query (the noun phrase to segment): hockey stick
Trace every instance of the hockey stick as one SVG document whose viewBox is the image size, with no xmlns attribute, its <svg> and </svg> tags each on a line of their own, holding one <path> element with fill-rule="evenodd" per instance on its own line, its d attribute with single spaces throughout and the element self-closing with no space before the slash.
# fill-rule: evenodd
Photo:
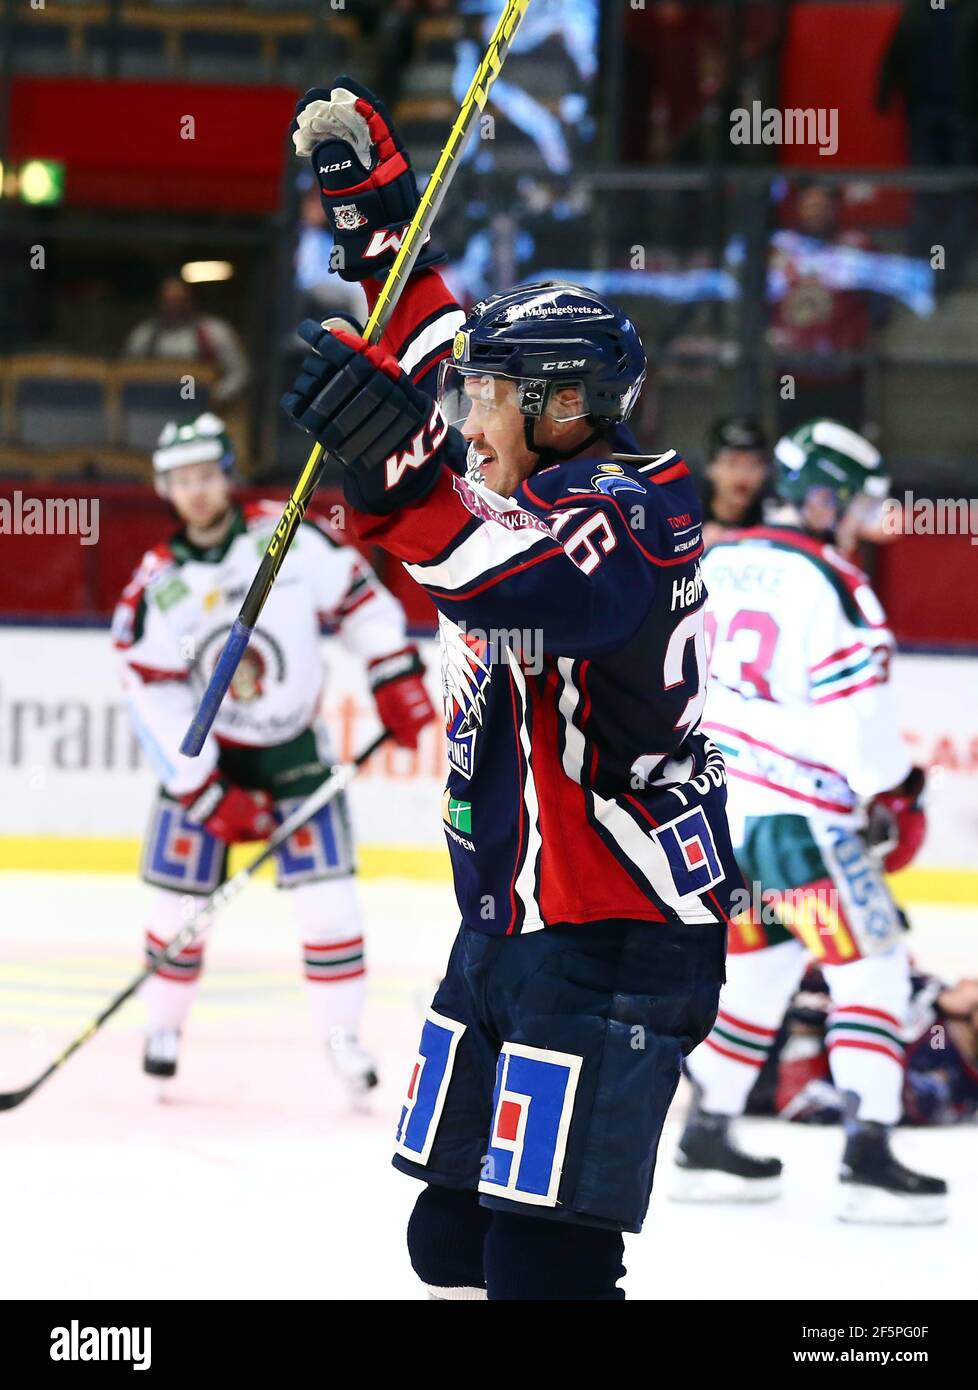
<svg viewBox="0 0 978 1390">
<path fill-rule="evenodd" d="M 32 1083 L 20 1090 L 0 1094 L 0 1111 L 13 1109 L 29 1097 L 115 1013 L 162 965 L 170 963 L 201 934 L 214 913 L 236 897 L 275 851 L 348 785 L 361 767 L 391 735 L 385 728 L 351 763 L 334 766 L 313 793 L 280 825 L 254 860 L 235 874 L 196 907 L 189 920 L 150 965 L 140 973 Z"/>
<path fill-rule="evenodd" d="M 455 173 L 458 160 L 478 113 L 484 110 L 492 84 L 500 71 L 531 0 L 507 0 L 506 6 L 465 97 L 435 169 L 428 182 L 362 336 L 371 344 L 379 341 L 392 314 Z M 265 602 L 281 568 L 297 528 L 321 480 L 328 459 L 318 442 L 313 448 L 288 502 L 218 659 L 199 706 L 179 749 L 185 756 L 198 756 L 251 636 Z"/>
</svg>

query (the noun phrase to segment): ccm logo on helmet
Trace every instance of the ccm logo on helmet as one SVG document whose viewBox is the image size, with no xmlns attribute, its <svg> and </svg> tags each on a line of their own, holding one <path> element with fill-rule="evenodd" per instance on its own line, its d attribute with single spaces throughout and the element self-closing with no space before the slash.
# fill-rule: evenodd
<svg viewBox="0 0 978 1390">
<path fill-rule="evenodd" d="M 352 165 L 352 158 L 348 160 L 331 164 L 326 166 L 319 166 L 319 174 L 328 174 L 350 168 Z"/>
<path fill-rule="evenodd" d="M 543 363 L 541 369 L 544 371 L 549 371 L 582 368 L 586 365 L 586 359 L 568 359 Z"/>
</svg>

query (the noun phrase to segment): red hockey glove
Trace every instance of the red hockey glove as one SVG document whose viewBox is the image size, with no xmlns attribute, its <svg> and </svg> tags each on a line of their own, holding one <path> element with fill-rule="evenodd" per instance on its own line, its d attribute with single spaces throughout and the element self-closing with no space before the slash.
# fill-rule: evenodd
<svg viewBox="0 0 978 1390">
<path fill-rule="evenodd" d="M 327 330 L 312 320 L 304 320 L 297 332 L 313 350 L 303 361 L 298 377 L 280 404 L 289 416 L 344 464 L 344 496 L 357 510 L 382 515 L 422 502 L 435 485 L 445 461 L 457 472 L 464 472 L 465 442 L 457 432 L 450 430 L 437 404 L 414 384 L 385 350 L 342 328 Z"/>
<path fill-rule="evenodd" d="M 369 684 L 382 722 L 400 746 L 416 749 L 420 730 L 436 718 L 436 712 L 423 682 L 424 669 L 417 648 L 410 646 L 402 650 L 370 662 L 367 671 Z"/>
<path fill-rule="evenodd" d="M 337 272 L 344 280 L 355 281 L 380 274 L 391 265 L 419 203 L 418 189 L 407 151 L 385 106 L 369 89 L 348 76 L 337 77 L 331 88 L 312 88 L 298 101 L 290 132 L 297 155 L 310 157 L 321 194 L 322 204 L 341 257 Z M 431 248 L 430 243 L 423 246 L 416 263 L 419 268 L 446 260 L 444 254 Z"/>
<path fill-rule="evenodd" d="M 200 825 L 211 834 L 225 842 L 265 840 L 275 827 L 271 798 L 266 792 L 246 790 L 228 783 L 216 771 L 200 789 L 179 798 L 186 809 L 186 818 L 193 824 Z"/>
<path fill-rule="evenodd" d="M 879 794 L 869 803 L 867 839 L 870 846 L 885 846 L 883 865 L 887 872 L 895 872 L 907 866 L 918 853 L 926 835 L 926 814 L 922 804 L 925 776 L 923 769 L 914 767 L 901 786 Z"/>
</svg>

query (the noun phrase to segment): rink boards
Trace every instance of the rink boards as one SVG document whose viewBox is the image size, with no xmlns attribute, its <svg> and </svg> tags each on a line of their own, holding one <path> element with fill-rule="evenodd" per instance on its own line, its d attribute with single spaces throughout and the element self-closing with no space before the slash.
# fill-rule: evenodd
<svg viewBox="0 0 978 1390">
<path fill-rule="evenodd" d="M 6 794 L 0 802 L 0 868 L 57 871 L 133 872 L 155 780 L 132 735 L 107 630 L 0 627 L 0 770 Z M 930 768 L 928 841 L 918 862 L 894 883 L 906 901 L 965 902 L 978 900 L 978 872 L 973 868 L 978 831 L 978 708 L 972 694 L 978 686 L 978 656 L 901 654 L 893 670 L 902 730 L 915 759 Z M 418 752 L 384 748 L 358 778 L 351 792 L 362 874 L 436 881 L 449 877 L 441 827 L 441 793 L 447 769 L 441 732 L 437 725 L 424 731 Z M 352 756 L 376 732 L 377 724 L 360 665 L 332 638 L 323 638 L 325 685 L 323 707 L 340 760 Z M 421 639 L 432 697 L 441 706 L 437 645 L 432 639 Z"/>
</svg>

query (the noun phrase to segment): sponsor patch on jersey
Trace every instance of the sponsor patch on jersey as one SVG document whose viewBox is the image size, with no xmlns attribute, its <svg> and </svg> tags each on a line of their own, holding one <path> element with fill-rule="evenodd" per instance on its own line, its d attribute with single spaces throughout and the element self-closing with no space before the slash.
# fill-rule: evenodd
<svg viewBox="0 0 978 1390">
<path fill-rule="evenodd" d="M 492 521 L 514 532 L 526 529 L 534 529 L 548 535 L 554 534 L 548 524 L 534 514 L 517 507 L 509 507 L 497 505 L 485 494 L 479 492 L 464 478 L 453 475 L 452 484 L 460 499 L 468 511 L 478 518 Z"/>
<path fill-rule="evenodd" d="M 479 1192 L 529 1205 L 556 1207 L 560 1182 L 582 1061 L 580 1056 L 506 1041 L 498 1057 L 490 1136 L 479 1185 Z"/>
<path fill-rule="evenodd" d="M 465 833 L 471 834 L 472 828 L 472 803 L 467 801 L 452 797 L 447 789 L 443 793 L 442 808 L 442 814 L 444 822 Z"/>
<path fill-rule="evenodd" d="M 188 586 L 179 576 L 174 575 L 155 590 L 152 596 L 157 607 L 162 611 L 166 611 L 190 593 Z"/>
<path fill-rule="evenodd" d="M 417 1056 L 411 1074 L 395 1137 L 395 1150 L 404 1157 L 420 1164 L 426 1164 L 430 1155 L 445 1102 L 458 1046 L 465 1031 L 464 1024 L 429 1009 L 423 1028 Z"/>
<path fill-rule="evenodd" d="M 681 896 L 703 893 L 722 881 L 725 876 L 709 823 L 702 809 L 696 807 L 657 829 L 654 833 L 666 856 L 677 891 Z"/>
</svg>

